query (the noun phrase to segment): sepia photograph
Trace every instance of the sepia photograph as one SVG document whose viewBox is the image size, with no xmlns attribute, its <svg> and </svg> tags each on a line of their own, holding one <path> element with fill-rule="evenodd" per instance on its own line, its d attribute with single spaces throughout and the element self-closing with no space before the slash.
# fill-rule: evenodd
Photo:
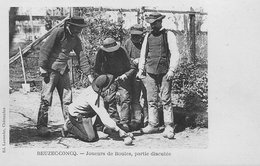
<svg viewBox="0 0 260 166">
<path fill-rule="evenodd" d="M 14 148 L 32 147 L 75 148 L 81 147 L 106 148 L 207 148 L 208 140 L 208 119 L 207 112 L 208 108 L 207 63 L 208 52 L 207 47 L 207 13 L 203 7 L 184 7 L 178 10 L 143 6 L 132 8 L 121 8 L 88 6 L 88 7 L 10 7 L 10 14 L 10 53 L 9 57 L 10 125 L 10 146 Z"/>
<path fill-rule="evenodd" d="M 250 21 L 256 17 L 254 2 L 248 3 L 243 1 L 233 10 L 224 7 L 234 5 L 232 2 L 210 3 L 202 0 L 172 1 L 163 0 L 155 3 L 114 1 L 115 3 L 100 1 L 60 3 L 36 5 L 29 3 L 13 3 L 4 7 L 9 27 L 4 31 L 9 43 L 5 39 L 6 51 L 4 65 L 6 76 L 3 84 L 5 88 L 1 94 L 1 148 L 7 162 L 13 154 L 23 161 L 29 157 L 28 165 L 35 165 L 39 159 L 45 161 L 64 159 L 59 165 L 85 165 L 74 162 L 88 160 L 90 165 L 105 165 L 106 161 L 115 165 L 146 165 L 194 165 L 260 164 L 257 158 L 258 151 L 256 138 L 260 134 L 247 126 L 259 126 L 259 122 L 252 120 L 244 111 L 245 107 L 250 108 L 254 106 L 249 98 L 260 99 L 250 91 L 260 82 L 250 82 L 252 73 L 239 76 L 245 63 L 251 62 L 250 70 L 256 71 L 256 59 L 244 58 L 243 51 L 236 50 L 236 59 L 230 52 L 230 47 L 245 46 L 244 41 L 229 37 L 238 33 L 242 38 L 246 38 L 242 32 L 252 23 L 245 19 L 239 20 L 244 23 L 239 28 L 236 16 L 244 5 Z M 235 18 L 226 22 L 226 17 Z M 19 161 L 10 161 L 11 166 Z M 27 156 L 23 160 L 21 153 Z"/>
</svg>

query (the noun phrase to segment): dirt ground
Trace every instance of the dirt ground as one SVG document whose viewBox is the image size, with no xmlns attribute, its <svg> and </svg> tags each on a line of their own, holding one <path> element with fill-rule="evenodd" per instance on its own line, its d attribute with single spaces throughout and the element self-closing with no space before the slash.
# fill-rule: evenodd
<svg viewBox="0 0 260 166">
<path fill-rule="evenodd" d="M 40 92 L 31 92 L 26 94 L 21 91 L 17 91 L 10 94 L 10 111 L 9 115 L 10 121 L 10 147 L 13 148 L 103 148 L 125 148 L 129 149 L 136 148 L 154 148 L 158 149 L 165 148 L 207 148 L 208 144 L 208 128 L 198 128 L 193 129 L 187 128 L 181 132 L 177 132 L 174 139 L 171 140 L 163 138 L 160 133 L 155 134 L 143 135 L 139 131 L 133 132 L 135 138 L 131 146 L 125 146 L 122 140 L 120 140 L 102 136 L 98 142 L 90 143 L 86 143 L 72 137 L 65 138 L 61 137 L 60 129 L 63 123 L 63 120 L 59 101 L 57 92 L 55 90 L 52 106 L 49 112 L 49 126 L 52 131 L 51 136 L 47 138 L 43 138 L 38 136 L 35 128 L 36 122 L 40 99 Z M 73 95 L 76 96 L 80 91 L 80 90 L 73 89 Z"/>
</svg>

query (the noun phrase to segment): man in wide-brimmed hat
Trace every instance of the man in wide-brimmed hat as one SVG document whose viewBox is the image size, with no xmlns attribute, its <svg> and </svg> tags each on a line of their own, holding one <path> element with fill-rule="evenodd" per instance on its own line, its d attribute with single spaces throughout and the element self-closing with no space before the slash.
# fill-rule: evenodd
<svg viewBox="0 0 260 166">
<path fill-rule="evenodd" d="M 56 87 L 57 89 L 61 103 L 63 115 L 66 120 L 68 117 L 68 106 L 72 101 L 72 95 L 69 72 L 68 61 L 70 59 L 69 55 L 71 51 L 75 52 L 81 68 L 86 75 L 88 75 L 89 69 L 89 65 L 88 61 L 83 53 L 81 42 L 78 35 L 86 25 L 83 18 L 77 17 L 73 17 L 65 21 L 64 27 L 61 27 L 54 30 L 53 31 L 42 46 L 40 50 L 39 63 L 40 73 L 43 78 L 40 108 L 39 107 L 37 126 L 38 134 L 41 136 L 49 136 L 50 132 L 47 125 L 48 123 L 48 110 L 51 105 L 53 96 L 53 92 Z"/>
<path fill-rule="evenodd" d="M 98 51 L 96 55 L 96 59 L 95 64 L 93 68 L 94 74 L 94 78 L 96 75 L 107 74 L 112 74 L 116 79 L 117 77 L 118 82 L 112 85 L 114 89 L 106 98 L 109 102 L 107 107 L 108 111 L 112 118 L 118 122 L 125 131 L 129 131 L 129 127 L 128 125 L 130 118 L 130 105 L 131 101 L 130 94 L 130 79 L 133 74 L 135 69 L 133 65 L 131 65 L 126 52 L 115 39 L 111 38 L 106 38 L 103 42 L 103 44 Z M 119 105 L 121 106 L 121 110 L 117 110 L 116 93 L 120 94 L 119 95 Z M 117 112 L 120 111 L 120 114 Z"/>
<path fill-rule="evenodd" d="M 106 131 L 111 130 L 111 129 L 117 132 L 121 138 L 129 142 L 125 142 L 127 145 L 130 144 L 133 136 L 129 133 L 127 133 L 119 128 L 116 124 L 116 122 L 111 119 L 105 107 L 104 97 L 106 96 L 106 91 L 109 91 L 111 85 L 114 81 L 114 76 L 110 74 L 101 75 L 96 78 L 92 83 L 92 85 L 83 90 L 77 97 L 69 107 L 69 119 L 65 123 L 62 129 L 62 135 L 65 137 L 70 133 L 81 140 L 87 142 L 94 142 L 100 140 L 97 131 L 97 125 L 100 125 L 101 122 L 103 126 L 102 131 L 106 133 Z"/>
<path fill-rule="evenodd" d="M 152 31 L 146 34 L 144 40 L 142 47 L 141 52 L 139 63 L 139 69 L 137 77 L 141 78 L 144 77 L 144 68 L 146 73 L 146 80 L 145 82 L 147 90 L 148 106 L 148 118 L 149 123 L 146 127 L 141 129 L 141 132 L 146 133 L 153 133 L 159 131 L 159 127 L 158 104 L 159 102 L 158 97 L 160 96 L 162 101 L 163 109 L 163 117 L 165 128 L 163 134 L 164 137 L 171 139 L 174 137 L 174 123 L 173 112 L 171 104 L 171 81 L 174 75 L 174 71 L 178 64 L 179 58 L 179 54 L 175 35 L 170 31 L 165 30 L 162 26 L 162 21 L 166 16 L 156 12 L 151 14 L 146 18 L 146 22 L 150 23 Z M 161 92 L 157 91 L 159 86 L 160 91 Z"/>
<path fill-rule="evenodd" d="M 147 98 L 146 89 L 143 83 L 143 80 L 136 78 L 136 73 L 135 73 L 131 80 L 132 93 L 132 97 L 131 112 L 132 113 L 131 117 L 131 121 L 129 125 L 131 130 L 136 131 L 134 130 L 138 130 L 142 127 L 144 127 L 148 124 L 147 107 Z M 141 49 L 145 31 L 145 28 L 140 24 L 134 24 L 130 29 L 130 33 L 131 37 L 127 39 L 125 43 L 124 42 L 124 47 L 136 69 L 137 72 L 138 70 L 138 66 L 140 54 Z M 140 103 L 140 97 L 142 93 L 143 105 L 143 109 Z"/>
</svg>

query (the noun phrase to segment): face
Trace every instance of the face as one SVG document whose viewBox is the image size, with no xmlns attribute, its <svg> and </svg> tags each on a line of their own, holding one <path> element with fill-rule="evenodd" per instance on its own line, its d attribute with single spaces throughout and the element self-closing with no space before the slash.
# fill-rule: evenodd
<svg viewBox="0 0 260 166">
<path fill-rule="evenodd" d="M 82 28 L 81 27 L 73 26 L 69 26 L 70 30 L 71 33 L 73 33 L 71 34 L 75 36 L 82 32 Z"/>
<path fill-rule="evenodd" d="M 153 31 L 159 31 L 162 27 L 162 20 L 158 20 L 150 24 L 151 27 Z"/>
</svg>

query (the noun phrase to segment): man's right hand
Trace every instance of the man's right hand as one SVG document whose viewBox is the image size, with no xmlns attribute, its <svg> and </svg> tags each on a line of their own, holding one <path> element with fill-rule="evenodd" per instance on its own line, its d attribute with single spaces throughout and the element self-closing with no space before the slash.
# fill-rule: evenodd
<svg viewBox="0 0 260 166">
<path fill-rule="evenodd" d="M 47 70 L 46 70 L 41 67 L 40 68 L 40 76 L 44 77 L 48 77 L 48 73 Z"/>
</svg>

